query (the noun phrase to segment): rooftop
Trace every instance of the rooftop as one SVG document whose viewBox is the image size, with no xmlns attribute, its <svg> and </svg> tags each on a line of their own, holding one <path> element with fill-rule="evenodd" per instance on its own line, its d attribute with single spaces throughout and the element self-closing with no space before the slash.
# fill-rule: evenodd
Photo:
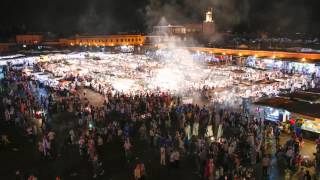
<svg viewBox="0 0 320 180">
<path fill-rule="evenodd" d="M 300 91 L 302 92 L 297 92 L 279 97 L 264 99 L 260 100 L 254 103 L 258 105 L 268 106 L 276 108 L 284 109 L 291 112 L 317 118 L 320 118 L 320 94 L 308 92 L 304 92 Z"/>
</svg>

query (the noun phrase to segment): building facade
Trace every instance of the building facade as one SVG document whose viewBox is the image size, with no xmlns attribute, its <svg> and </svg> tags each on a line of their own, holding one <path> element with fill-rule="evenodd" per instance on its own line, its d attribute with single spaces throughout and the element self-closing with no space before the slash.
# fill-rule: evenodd
<svg viewBox="0 0 320 180">
<path fill-rule="evenodd" d="M 35 45 L 40 44 L 42 43 L 44 39 L 43 35 L 16 35 L 16 43 L 22 45 Z"/>
<path fill-rule="evenodd" d="M 9 46 L 5 43 L 0 43 L 0 53 L 8 52 L 9 50 Z"/>
<path fill-rule="evenodd" d="M 109 35 L 105 36 L 76 36 L 73 38 L 63 39 L 59 39 L 61 46 L 122 46 L 126 45 L 131 46 L 137 46 L 144 45 L 145 40 L 145 36 L 143 35 Z"/>
<path fill-rule="evenodd" d="M 192 24 L 172 25 L 168 25 L 154 26 L 153 28 L 152 35 L 157 36 L 176 36 L 176 37 L 181 39 L 182 40 L 194 39 L 203 40 L 211 40 L 210 36 L 213 36 L 215 32 L 215 26 L 213 18 L 213 10 L 211 9 L 206 12 L 205 20 L 201 23 L 197 24 Z"/>
<path fill-rule="evenodd" d="M 0 43 L 0 54 L 9 52 L 15 49 L 16 43 Z"/>
</svg>

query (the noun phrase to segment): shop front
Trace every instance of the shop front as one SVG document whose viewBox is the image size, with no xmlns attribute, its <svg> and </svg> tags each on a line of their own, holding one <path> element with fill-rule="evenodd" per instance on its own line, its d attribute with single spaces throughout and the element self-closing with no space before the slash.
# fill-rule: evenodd
<svg viewBox="0 0 320 180">
<path fill-rule="evenodd" d="M 278 123 L 282 123 L 288 121 L 290 118 L 290 112 L 287 111 L 283 109 L 276 108 L 265 106 L 258 106 L 257 111 L 257 115 L 258 117 L 267 121 L 269 121 Z"/>
</svg>

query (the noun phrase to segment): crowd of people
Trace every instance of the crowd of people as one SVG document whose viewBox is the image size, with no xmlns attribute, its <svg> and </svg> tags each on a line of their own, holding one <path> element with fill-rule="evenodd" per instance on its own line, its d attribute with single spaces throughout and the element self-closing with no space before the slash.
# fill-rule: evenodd
<svg viewBox="0 0 320 180">
<path fill-rule="evenodd" d="M 148 169 L 142 159 L 133 150 L 137 141 L 148 144 L 147 148 L 155 149 L 159 158 L 159 165 L 166 167 L 171 171 L 182 168 L 181 160 L 187 158 L 193 161 L 199 178 L 211 180 L 216 179 L 256 179 L 253 165 L 261 162 L 264 177 L 270 175 L 271 158 L 278 151 L 278 157 L 283 152 L 287 165 L 291 168 L 297 168 L 294 164 L 299 158 L 299 145 L 295 138 L 289 142 L 281 149 L 274 145 L 278 131 L 276 124 L 266 123 L 263 119 L 255 118 L 244 106 L 227 107 L 222 103 L 216 103 L 209 105 L 185 104 L 180 96 L 162 92 L 151 92 L 136 94 L 123 93 L 112 89 L 103 92 L 104 101 L 103 106 L 95 106 L 87 100 L 87 90 L 79 91 L 87 88 L 75 83 L 76 78 L 67 79 L 76 85 L 73 92 L 63 89 L 57 89 L 47 86 L 19 71 L 12 70 L 9 66 L 3 84 L 8 90 L 2 101 L 4 108 L 5 122 L 22 127 L 31 143 L 37 144 L 37 149 L 43 159 L 54 159 L 59 155 L 54 130 L 51 126 L 52 114 L 56 113 L 67 112 L 73 113 L 78 119 L 77 126 L 68 130 L 67 143 L 79 146 L 79 156 L 91 163 L 93 179 L 103 175 L 105 171 L 100 157 L 106 156 L 102 148 L 110 142 L 116 141 L 123 144 L 123 153 L 128 163 L 135 162 L 135 166 L 132 172 L 132 177 L 137 180 L 148 179 Z M 316 155 L 317 169 L 319 170 L 319 147 Z M 7 136 L 3 134 L 2 141 L 6 143 L 11 143 Z M 33 174 L 29 176 L 30 180 L 36 178 Z M 98 90 L 90 84 L 91 90 Z"/>
</svg>

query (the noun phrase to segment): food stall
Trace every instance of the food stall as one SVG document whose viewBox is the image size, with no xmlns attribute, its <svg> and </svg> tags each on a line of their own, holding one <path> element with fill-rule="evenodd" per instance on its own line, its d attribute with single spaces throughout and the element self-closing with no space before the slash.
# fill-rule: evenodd
<svg viewBox="0 0 320 180">
<path fill-rule="evenodd" d="M 302 129 L 303 134 L 309 137 L 318 137 L 319 134 L 320 136 L 320 118 L 317 118 L 300 114 L 296 113 L 292 113 L 292 118 L 294 119 L 301 120 L 302 122 L 301 131 Z"/>
</svg>

